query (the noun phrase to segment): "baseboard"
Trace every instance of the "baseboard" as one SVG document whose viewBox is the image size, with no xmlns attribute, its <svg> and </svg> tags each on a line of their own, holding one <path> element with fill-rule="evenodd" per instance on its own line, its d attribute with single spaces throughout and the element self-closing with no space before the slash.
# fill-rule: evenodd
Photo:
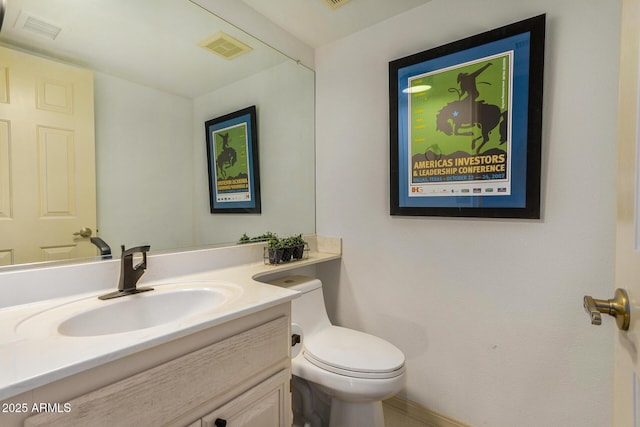
<svg viewBox="0 0 640 427">
<path fill-rule="evenodd" d="M 383 402 L 385 423 L 387 427 L 471 427 L 467 425 L 430 410 L 414 402 L 398 397 L 393 397 Z"/>
</svg>

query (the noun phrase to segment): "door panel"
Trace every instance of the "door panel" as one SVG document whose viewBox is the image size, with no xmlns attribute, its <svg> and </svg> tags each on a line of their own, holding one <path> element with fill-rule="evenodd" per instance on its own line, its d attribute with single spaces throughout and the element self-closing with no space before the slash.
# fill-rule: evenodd
<svg viewBox="0 0 640 427">
<path fill-rule="evenodd" d="M 93 72 L 0 47 L 0 255 L 0 265 L 95 256 L 98 250 L 85 238 L 78 238 L 72 234 L 85 226 L 96 231 L 95 156 L 93 82 Z"/>
<path fill-rule="evenodd" d="M 622 0 L 622 23 L 619 92 L 619 101 L 617 187 L 617 203 L 615 288 L 622 288 L 628 291 L 631 302 L 631 323 L 628 331 L 617 331 L 618 336 L 615 340 L 614 371 L 614 426 L 640 426 L 640 419 L 636 419 L 638 412 L 638 375 L 639 371 L 638 352 L 640 345 L 640 299 L 640 250 L 638 240 L 638 212 L 636 205 L 638 187 L 637 182 L 638 154 L 637 150 L 638 132 L 638 63 L 640 8 L 640 0 Z"/>
<path fill-rule="evenodd" d="M 0 219 L 6 219 L 11 218 L 10 170 L 9 168 L 10 164 L 9 141 L 9 122 L 4 120 L 0 120 Z"/>
<path fill-rule="evenodd" d="M 55 129 L 47 127 L 38 127 L 38 133 L 40 192 L 39 197 L 42 217 L 71 216 L 75 215 L 74 184 L 75 171 L 74 158 L 74 135 L 72 131 Z"/>
</svg>

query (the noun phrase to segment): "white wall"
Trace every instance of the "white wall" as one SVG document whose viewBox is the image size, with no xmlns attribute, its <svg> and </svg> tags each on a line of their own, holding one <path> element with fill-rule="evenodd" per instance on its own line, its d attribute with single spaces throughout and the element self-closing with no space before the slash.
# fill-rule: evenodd
<svg viewBox="0 0 640 427">
<path fill-rule="evenodd" d="M 250 236 L 256 236 L 269 230 L 284 235 L 315 232 L 315 193 L 309 190 L 314 188 L 314 74 L 306 68 L 290 60 L 193 100 L 174 95 L 102 73 L 95 73 L 98 229 L 100 236 L 110 245 L 115 256 L 119 256 L 119 244 L 129 247 L 142 244 L 151 244 L 153 251 L 235 242 L 246 232 Z M 246 107 L 256 104 L 258 112 L 258 137 L 262 202 L 262 214 L 210 214 L 207 162 L 204 127 L 205 121 Z"/>
<path fill-rule="evenodd" d="M 433 0 L 427 4 L 315 51 L 317 90 L 317 233 L 343 237 L 343 261 L 317 270 L 326 285 L 331 317 L 339 324 L 368 331 L 388 339 L 406 352 L 408 381 L 404 396 L 425 406 L 474 426 L 508 427 L 541 426 L 610 426 L 614 323 L 606 318 L 602 327 L 591 326 L 581 304 L 584 293 L 608 299 L 612 295 L 615 200 L 614 196 L 617 75 L 620 1 L 578 0 L 539 0 L 531 3 L 508 0 Z M 389 211 L 388 61 L 543 13 L 547 13 L 543 134 L 542 221 L 390 217 Z"/>
<path fill-rule="evenodd" d="M 193 156 L 193 108 L 191 100 L 105 74 L 95 72 L 95 106 L 97 174 L 97 202 L 99 235 L 111 246 L 114 254 L 119 257 L 119 245 L 124 244 L 128 247 L 150 243 L 153 250 L 158 250 L 193 246 L 193 176 L 191 168 Z"/>
</svg>

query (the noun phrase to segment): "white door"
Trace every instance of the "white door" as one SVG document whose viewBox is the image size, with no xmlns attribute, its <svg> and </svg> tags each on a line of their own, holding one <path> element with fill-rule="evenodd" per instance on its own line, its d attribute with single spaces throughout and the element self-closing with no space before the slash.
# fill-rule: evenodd
<svg viewBox="0 0 640 427">
<path fill-rule="evenodd" d="M 96 255 L 96 249 L 87 239 L 73 234 L 84 228 L 96 229 L 95 159 L 93 81 L 92 72 L 2 47 L 0 47 L 0 265 L 26 263 Z"/>
<path fill-rule="evenodd" d="M 638 181 L 638 136 L 640 89 L 638 82 L 640 77 L 638 66 L 640 43 L 640 0 L 623 0 L 620 74 L 618 139 L 617 204 L 615 287 L 625 289 L 629 294 L 631 305 L 631 321 L 628 332 L 616 330 L 614 363 L 614 401 L 613 406 L 614 426 L 636 427 L 640 426 L 640 363 L 638 355 L 640 348 L 640 281 L 640 211 L 638 207 L 640 187 Z"/>
<path fill-rule="evenodd" d="M 598 300 L 585 296 L 585 308 L 592 311 L 592 319 L 598 320 L 599 312 L 615 315 L 618 327 L 614 341 L 614 372 L 613 427 L 640 427 L 640 315 L 640 149 L 640 84 L 640 70 L 638 66 L 640 58 L 640 0 L 622 0 L 622 22 L 618 114 L 618 137 L 616 244 L 614 298 Z M 625 316 L 625 308 L 628 308 L 628 317 Z M 629 324 L 624 324 L 628 318 Z"/>
</svg>

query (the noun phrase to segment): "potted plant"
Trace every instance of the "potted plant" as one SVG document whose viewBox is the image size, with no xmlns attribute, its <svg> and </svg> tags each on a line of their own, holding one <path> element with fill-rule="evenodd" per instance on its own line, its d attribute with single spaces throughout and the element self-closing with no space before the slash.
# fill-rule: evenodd
<svg viewBox="0 0 640 427">
<path fill-rule="evenodd" d="M 269 232 L 257 237 L 248 239 L 252 242 L 261 241 L 268 241 L 265 250 L 265 262 L 268 257 L 269 264 L 275 264 L 286 263 L 295 260 L 299 260 L 303 258 L 306 243 L 301 234 L 291 236 L 284 238 L 280 238 L 274 233 Z M 247 241 L 244 235 L 239 241 Z"/>
<path fill-rule="evenodd" d="M 286 237 L 288 238 L 281 239 L 281 241 L 283 249 L 282 258 L 281 257 L 282 262 L 287 262 L 291 261 L 293 255 L 294 249 L 293 238 L 291 237 Z"/>
<path fill-rule="evenodd" d="M 269 231 L 268 231 L 260 235 L 252 238 L 251 241 L 254 242 L 259 242 L 268 241 L 274 238 L 278 239 L 276 234 Z"/>
<path fill-rule="evenodd" d="M 268 241 L 273 238 L 277 238 L 276 234 L 269 231 L 266 232 L 256 237 L 249 237 L 245 232 L 240 238 L 238 243 L 241 244 L 251 243 L 262 242 Z"/>
<path fill-rule="evenodd" d="M 278 264 L 283 262 L 284 250 L 284 243 L 283 239 L 279 239 L 277 236 L 273 236 L 268 242 L 268 255 L 270 264 Z"/>
<path fill-rule="evenodd" d="M 290 238 L 290 243 L 293 247 L 292 256 L 294 260 L 298 260 L 302 259 L 304 254 L 305 242 L 301 234 L 296 235 Z"/>
</svg>

